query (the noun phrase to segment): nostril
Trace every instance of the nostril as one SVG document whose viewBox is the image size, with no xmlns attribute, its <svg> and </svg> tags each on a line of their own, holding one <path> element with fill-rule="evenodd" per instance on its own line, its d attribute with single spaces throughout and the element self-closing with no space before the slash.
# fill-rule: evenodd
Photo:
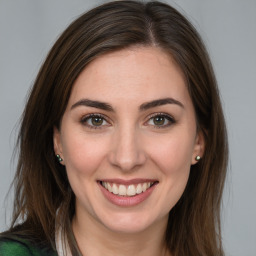
<svg viewBox="0 0 256 256">
<path fill-rule="evenodd" d="M 109 161 L 113 166 L 117 167 L 122 170 L 125 171 L 133 170 L 133 169 L 143 165 L 146 161 L 146 157 L 143 152 L 133 151 L 132 152 L 128 150 L 123 150 L 119 151 L 119 150 L 116 152 L 111 152 L 109 155 Z"/>
<path fill-rule="evenodd" d="M 112 144 L 110 147 L 109 156 L 109 160 L 111 164 L 125 171 L 128 171 L 133 169 L 137 166 L 143 165 L 146 159 L 143 148 L 143 144 L 141 143 L 137 133 L 135 127 L 130 124 L 132 122 L 126 123 L 128 122 L 123 122 L 114 134 L 112 140 Z"/>
</svg>

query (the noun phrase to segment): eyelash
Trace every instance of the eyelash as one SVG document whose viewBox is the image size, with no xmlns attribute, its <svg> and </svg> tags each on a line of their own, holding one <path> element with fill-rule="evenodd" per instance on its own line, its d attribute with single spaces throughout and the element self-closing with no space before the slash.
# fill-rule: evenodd
<svg viewBox="0 0 256 256">
<path fill-rule="evenodd" d="M 89 124 L 88 125 L 88 120 L 89 120 L 95 117 L 98 118 L 99 118 L 108 123 L 109 125 L 108 117 L 107 119 L 104 115 L 100 114 L 90 114 L 85 116 L 81 119 L 81 123 L 87 127 L 91 129 L 102 129 L 102 125 L 98 126 L 93 125 Z"/>
<path fill-rule="evenodd" d="M 167 119 L 168 123 L 169 124 L 161 125 L 152 125 L 154 128 L 159 129 L 163 129 L 168 127 L 175 123 L 176 123 L 176 121 L 173 117 L 168 114 L 164 113 L 155 113 L 151 115 L 150 115 L 148 120 L 147 123 L 151 120 L 153 120 L 153 118 L 160 117 L 165 119 L 165 122 Z"/>
<path fill-rule="evenodd" d="M 162 125 L 151 125 L 147 124 L 148 126 L 152 126 L 157 129 L 161 129 L 166 128 L 170 126 L 175 123 L 176 123 L 175 119 L 171 116 L 165 113 L 154 113 L 148 117 L 147 123 L 154 118 L 159 117 L 163 118 L 168 121 L 168 124 Z M 103 122 L 107 122 L 109 124 L 108 118 L 101 114 L 90 114 L 85 116 L 81 119 L 81 123 L 87 127 L 91 129 L 102 129 L 103 126 L 106 126 L 104 125 L 99 125 L 99 126 L 88 124 L 88 120 L 89 120 L 95 117 L 103 120 Z"/>
</svg>

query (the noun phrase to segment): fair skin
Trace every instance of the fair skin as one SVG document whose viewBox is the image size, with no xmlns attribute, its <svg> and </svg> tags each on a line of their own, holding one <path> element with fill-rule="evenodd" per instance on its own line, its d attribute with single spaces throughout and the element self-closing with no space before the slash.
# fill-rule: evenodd
<svg viewBox="0 0 256 256">
<path fill-rule="evenodd" d="M 87 66 L 81 73 L 75 82 L 67 107 L 62 120 L 60 130 L 54 128 L 54 142 L 56 154 L 60 154 L 64 160 L 62 164 L 66 166 L 67 173 L 70 184 L 76 196 L 76 212 L 72 223 L 73 231 L 82 254 L 87 256 L 112 255 L 136 255 L 141 256 L 170 255 L 165 246 L 165 233 L 169 212 L 182 195 L 188 180 L 191 165 L 196 163 L 195 157 L 203 154 L 204 143 L 202 134 L 197 132 L 194 108 L 186 86 L 182 72 L 169 55 L 160 49 L 153 47 L 137 47 L 114 52 L 99 57 Z"/>
</svg>

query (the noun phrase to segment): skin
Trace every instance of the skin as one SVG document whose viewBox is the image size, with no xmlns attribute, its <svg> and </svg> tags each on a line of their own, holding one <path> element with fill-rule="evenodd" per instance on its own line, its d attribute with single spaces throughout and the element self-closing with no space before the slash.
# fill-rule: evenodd
<svg viewBox="0 0 256 256">
<path fill-rule="evenodd" d="M 54 128 L 54 138 L 55 152 L 61 156 L 64 160 L 70 184 L 76 196 L 76 212 L 72 224 L 73 230 L 79 247 L 83 255 L 154 255 L 170 255 L 165 246 L 165 231 L 168 219 L 168 213 L 181 197 L 187 183 L 191 165 L 196 163 L 195 157 L 203 154 L 204 143 L 202 134 L 197 131 L 194 107 L 188 92 L 182 72 L 170 56 L 160 49 L 153 47 L 137 47 L 114 52 L 99 57 L 87 66 L 77 79 L 74 85 L 66 110 L 63 116 L 60 130 Z M 126 180 L 138 178 L 157 180 L 157 184 L 148 198 L 140 204 L 129 207 L 117 206 L 106 199 L 103 194 L 97 181 L 107 179 L 118 179 Z M 95 100 L 106 103 L 112 107 L 113 111 L 104 110 L 94 107 L 76 104 L 83 99 Z M 140 105 L 156 100 L 171 98 L 182 104 L 172 103 L 141 110 Z M 86 117 L 90 114 L 100 114 L 105 118 L 99 126 L 93 126 L 93 119 Z M 159 115 L 165 121 L 160 125 L 151 115 Z M 164 115 L 172 117 L 169 121 Z"/>
</svg>

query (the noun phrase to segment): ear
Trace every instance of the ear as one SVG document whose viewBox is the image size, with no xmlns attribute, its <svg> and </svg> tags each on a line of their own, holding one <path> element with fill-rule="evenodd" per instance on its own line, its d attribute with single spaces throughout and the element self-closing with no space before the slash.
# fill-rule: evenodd
<svg viewBox="0 0 256 256">
<path fill-rule="evenodd" d="M 54 126 L 53 131 L 53 139 L 54 149 L 55 155 L 59 155 L 62 159 L 62 162 L 61 160 L 60 164 L 65 165 L 64 162 L 63 153 L 62 149 L 61 136 L 60 132 L 58 128 Z"/>
<path fill-rule="evenodd" d="M 205 139 L 202 131 L 198 131 L 198 132 L 196 136 L 194 148 L 192 156 L 191 163 L 193 165 L 197 163 L 199 161 L 195 159 L 198 155 L 201 159 L 203 157 L 205 149 Z"/>
</svg>

